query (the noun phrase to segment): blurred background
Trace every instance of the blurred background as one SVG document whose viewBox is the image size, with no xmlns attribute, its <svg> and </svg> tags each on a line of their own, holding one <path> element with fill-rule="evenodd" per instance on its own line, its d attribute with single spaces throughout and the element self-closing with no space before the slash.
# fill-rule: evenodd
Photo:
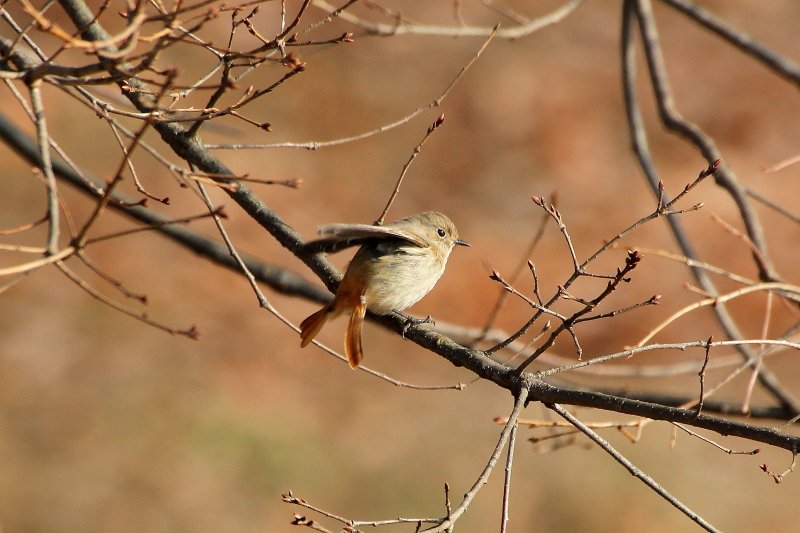
<svg viewBox="0 0 800 533">
<path fill-rule="evenodd" d="M 41 269 L 0 294 L 0 523 L 5 531 L 291 531 L 292 513 L 321 517 L 280 501 L 286 491 L 339 515 L 356 519 L 443 516 L 445 481 L 457 502 L 485 465 L 501 429 L 492 418 L 509 415 L 511 395 L 373 324 L 364 328 L 365 364 L 403 381 L 436 386 L 470 382 L 464 391 L 401 389 L 347 367 L 315 347 L 300 350 L 298 335 L 261 309 L 243 277 L 200 258 L 151 231 L 91 246 L 89 256 L 130 290 L 148 296 L 148 316 L 175 328 L 199 327 L 199 341 L 173 336 L 123 315 L 91 298 L 54 268 Z M 411 313 L 472 327 L 483 326 L 499 292 L 489 272 L 511 276 L 542 219 L 529 197 L 555 193 L 581 259 L 655 206 L 630 149 L 620 83 L 620 2 L 587 2 L 562 22 L 516 41 L 496 39 L 438 107 L 404 125 L 361 141 L 323 149 L 217 150 L 217 155 L 234 171 L 265 179 L 303 179 L 302 187 L 253 186 L 266 203 L 308 239 L 325 222 L 371 222 L 379 215 L 411 151 L 440 112 L 447 117 L 412 165 L 388 220 L 434 208 L 449 214 L 472 247 L 453 251 L 445 277 Z M 248 118 L 272 124 L 270 134 L 233 118 L 216 121 L 201 131 L 206 143 L 264 143 L 326 141 L 360 133 L 400 119 L 437 98 L 478 49 L 484 39 L 419 36 L 373 37 L 340 20 L 310 34 L 319 39 L 354 31 L 354 43 L 297 49 L 306 70 L 245 109 Z M 800 153 L 800 100 L 797 89 L 676 12 L 653 2 L 678 109 L 716 139 L 726 161 L 746 184 L 798 213 L 800 164 L 769 174 L 763 169 Z M 536 434 L 523 426 L 518 435 L 511 496 L 510 531 L 681 531 L 696 527 L 581 436 L 559 449 L 527 441 Z M 602 432 L 625 455 L 712 524 L 726 531 L 790 531 L 798 521 L 796 472 L 778 486 L 758 468 L 763 463 L 780 472 L 791 464 L 790 453 L 764 448 L 760 455 L 730 455 L 681 433 L 672 444 L 672 426 L 654 422 L 635 445 L 614 429 Z M 609 353 L 634 343 L 670 313 L 699 298 L 683 286 L 694 281 L 683 266 L 648 254 L 630 284 L 609 298 L 608 309 L 663 294 L 662 304 L 578 329 L 586 357 Z M 73 99 L 45 86 L 48 120 L 53 136 L 82 167 L 107 180 L 122 157 L 106 125 Z M 704 209 L 683 216 L 701 258 L 752 279 L 758 276 L 747 248 L 711 219 L 712 213 L 741 228 L 733 202 L 708 179 L 686 199 L 685 206 L 705 201 Z M 789 0 L 730 2 L 698 2 L 787 58 L 800 58 L 800 4 Z M 1 145 L 0 228 L 13 228 L 42 216 L 47 196 L 28 164 Z M 695 150 L 660 129 L 640 60 L 640 93 L 655 161 L 669 193 L 676 194 L 707 165 Z M 312 274 L 220 191 L 212 191 L 213 201 L 226 207 L 228 229 L 239 250 L 312 279 Z M 172 218 L 204 212 L 202 204 L 143 151 L 133 158 L 144 185 L 152 194 L 170 197 L 170 206 L 148 205 Z M 800 227 L 759 206 L 775 266 L 790 281 L 797 282 Z M 568 252 L 551 222 L 533 255 L 543 295 L 549 295 L 572 273 Z M 456 528 L 471 533 L 498 529 L 503 474 L 499 468 Z M 563 378 L 589 385 L 686 393 L 697 392 L 697 376 L 646 381 L 568 375 Z M 184 83 L 192 83 L 214 64 L 195 47 L 177 46 L 163 52 L 159 66 L 177 66 Z M 722 336 L 708 311 L 670 326 L 655 340 L 676 343 Z M 456 26 L 453 2 L 383 3 L 417 22 Z M 759 337 L 766 297 L 755 294 L 731 306 L 746 336 Z M 663 222 L 656 220 L 623 241 L 626 245 L 678 251 Z M 469 25 L 513 24 L 479 1 L 460 1 L 460 17 Z M 318 306 L 264 289 L 275 306 L 297 324 Z M 95 203 L 64 184 L 60 190 L 78 225 L 85 221 Z M 794 353 L 771 358 L 771 367 L 794 392 L 800 374 Z M 512 332 L 530 317 L 527 307 L 509 299 L 496 326 Z M 240 83 L 263 88 L 287 72 L 278 64 L 264 66 Z M 561 5 L 558 1 L 507 2 L 517 12 L 534 19 Z M 254 20 L 265 35 L 276 32 L 279 3 L 264 4 Z M 105 213 L 93 231 L 94 236 L 137 226 L 115 213 Z M 3 86 L 0 108 L 29 133 L 32 127 Z M 204 28 L 206 38 L 226 42 L 231 20 L 225 14 Z M 123 301 L 117 292 L 75 261 L 69 265 L 106 295 Z M 339 349 L 345 326 L 343 319 L 326 326 L 319 339 Z M 703 356 L 662 352 L 624 364 L 665 363 Z M 42 247 L 47 230 L 43 227 L 2 241 Z M 593 268 L 610 272 L 624 261 L 624 251 L 610 251 Z M 741 399 L 747 374 L 720 392 L 720 399 Z M 792 325 L 792 317 L 783 309 L 773 317 L 772 336 Z M 624 417 L 578 409 L 583 420 L 621 421 Z M 220 240 L 208 219 L 191 224 L 190 229 Z M 752 450 L 752 442 L 714 437 L 735 450 Z M 312 4 L 299 27 L 327 16 Z M 26 257 L 2 251 L 0 268 L 18 263 Z M 589 296 L 601 283 L 578 283 L 573 293 Z M 69 29 L 71 24 L 56 6 L 47 15 Z M 576 358 L 569 342 L 557 345 L 555 354 Z M 375 19 L 381 12 L 358 5 L 352 12 Z M 532 281 L 526 272 L 515 285 L 529 295 Z M 523 418 L 547 417 L 540 406 L 531 405 Z M 111 89 L 98 89 L 105 99 L 125 106 Z M 203 106 L 208 92 L 180 104 Z M 343 269 L 349 253 L 330 258 Z M 770 402 L 757 388 L 753 402 Z M 255 44 L 243 30 L 240 43 Z M 300 2 L 287 2 L 290 15 Z"/>
</svg>

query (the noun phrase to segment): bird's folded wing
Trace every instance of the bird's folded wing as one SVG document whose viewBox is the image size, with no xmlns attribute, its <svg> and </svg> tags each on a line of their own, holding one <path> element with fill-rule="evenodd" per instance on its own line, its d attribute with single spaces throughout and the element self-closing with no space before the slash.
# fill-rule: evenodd
<svg viewBox="0 0 800 533">
<path fill-rule="evenodd" d="M 354 246 L 359 246 L 370 240 L 393 239 L 401 239 L 420 247 L 429 247 L 426 243 L 418 237 L 406 231 L 388 226 L 377 226 L 362 224 L 333 224 L 319 227 L 319 233 L 324 237 L 304 244 L 305 249 L 315 252 L 334 253 L 346 248 Z"/>
</svg>

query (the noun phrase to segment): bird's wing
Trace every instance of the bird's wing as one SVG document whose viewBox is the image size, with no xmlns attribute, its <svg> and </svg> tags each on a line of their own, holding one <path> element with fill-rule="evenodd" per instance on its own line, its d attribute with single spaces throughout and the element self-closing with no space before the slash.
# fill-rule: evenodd
<svg viewBox="0 0 800 533">
<path fill-rule="evenodd" d="M 319 227 L 319 232 L 323 238 L 305 243 L 304 248 L 316 252 L 334 253 L 349 247 L 363 245 L 367 240 L 396 239 L 402 239 L 412 244 L 423 248 L 429 246 L 421 238 L 401 229 L 390 226 L 377 226 L 362 224 L 332 224 Z"/>
</svg>

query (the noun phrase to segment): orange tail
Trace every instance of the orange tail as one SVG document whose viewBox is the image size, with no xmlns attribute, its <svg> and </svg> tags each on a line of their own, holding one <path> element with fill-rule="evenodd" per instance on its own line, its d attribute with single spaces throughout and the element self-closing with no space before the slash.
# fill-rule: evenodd
<svg viewBox="0 0 800 533">
<path fill-rule="evenodd" d="M 307 317 L 300 325 L 301 347 L 307 346 L 316 336 L 331 316 L 332 308 L 330 305 L 326 305 L 316 312 Z"/>
<path fill-rule="evenodd" d="M 353 308 L 349 323 L 346 331 L 345 342 L 345 352 L 347 356 L 350 367 L 354 369 L 358 367 L 363 358 L 361 338 L 362 328 L 367 307 L 365 302 L 361 301 Z"/>
</svg>

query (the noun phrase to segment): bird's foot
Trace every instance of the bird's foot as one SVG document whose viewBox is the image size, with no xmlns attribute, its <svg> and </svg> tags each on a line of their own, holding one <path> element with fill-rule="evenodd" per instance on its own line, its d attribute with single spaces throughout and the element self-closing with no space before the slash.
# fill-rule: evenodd
<svg viewBox="0 0 800 533">
<path fill-rule="evenodd" d="M 401 334 L 404 338 L 410 328 L 424 324 L 430 324 L 435 325 L 435 321 L 431 315 L 429 315 L 425 318 L 418 318 L 410 316 L 398 311 L 394 311 L 397 315 L 405 320 L 405 322 L 402 329 Z"/>
</svg>

